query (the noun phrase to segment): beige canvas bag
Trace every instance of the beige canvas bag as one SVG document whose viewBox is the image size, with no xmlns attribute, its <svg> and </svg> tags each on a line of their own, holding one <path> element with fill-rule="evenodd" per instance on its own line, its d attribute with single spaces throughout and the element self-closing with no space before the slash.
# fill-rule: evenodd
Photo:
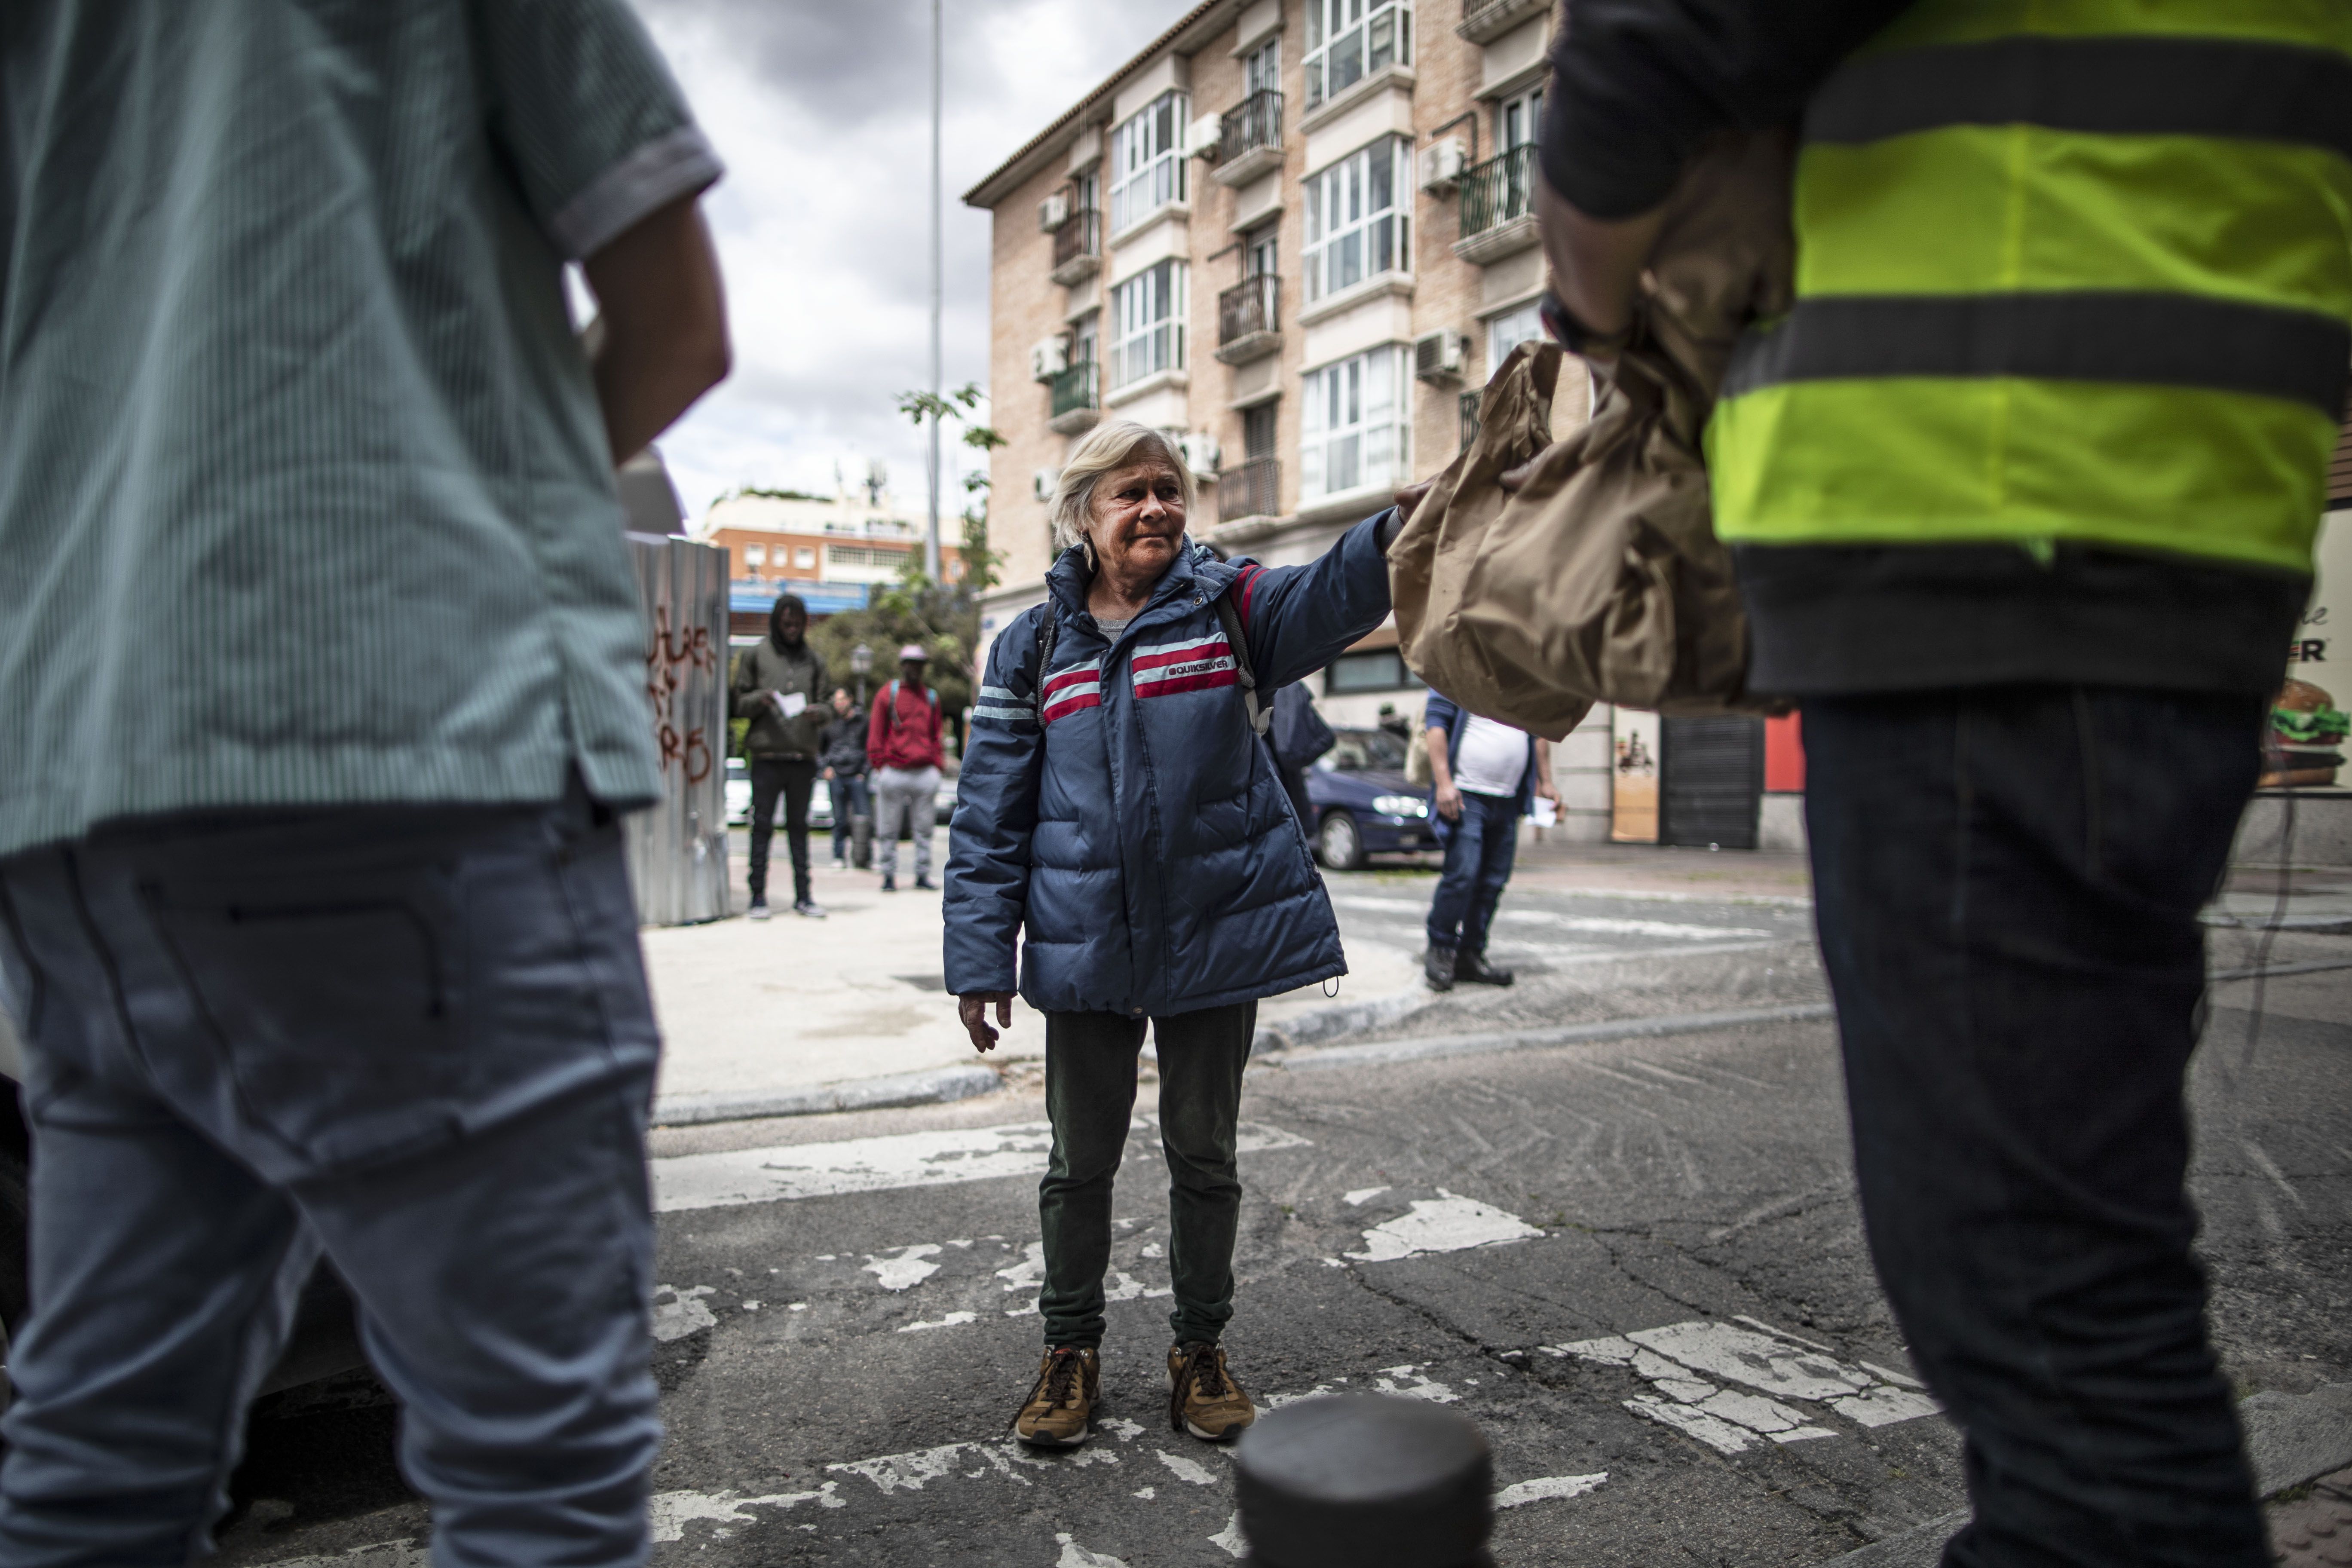
<svg viewBox="0 0 2352 1568">
<path fill-rule="evenodd" d="M 1726 140 L 1696 164 L 1677 188 L 1643 283 L 1635 341 L 1597 381 L 1593 418 L 1564 440 L 1551 442 L 1550 413 L 1564 352 L 1549 341 L 1519 344 L 1487 384 L 1476 437 L 1435 482 L 1389 552 L 1391 584 L 1403 655 L 1418 676 L 1465 708 L 1553 740 L 1564 737 L 1599 700 L 1679 715 L 1766 710 L 1746 693 L 1747 629 L 1728 552 L 1714 534 L 1700 437 L 1739 331 L 1759 317 L 1787 309 L 1793 249 L 1788 224 L 1789 141 L 1777 134 Z M 1517 494 L 1503 491 L 1498 476 L 1536 459 Z"/>
</svg>

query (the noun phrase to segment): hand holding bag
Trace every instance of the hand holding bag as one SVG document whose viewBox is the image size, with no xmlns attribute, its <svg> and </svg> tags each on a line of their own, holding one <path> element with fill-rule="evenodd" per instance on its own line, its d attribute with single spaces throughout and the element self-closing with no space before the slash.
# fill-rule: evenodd
<svg viewBox="0 0 2352 1568">
<path fill-rule="evenodd" d="M 1391 584 L 1403 654 L 1418 676 L 1465 708 L 1557 741 L 1601 700 L 1679 715 L 1768 710 L 1746 692 L 1747 630 L 1728 552 L 1713 531 L 1701 437 L 1737 336 L 1754 320 L 1787 309 L 1794 253 L 1788 225 L 1789 140 L 1780 133 L 1726 138 L 1696 164 L 1678 186 L 1644 281 L 1633 342 L 1597 375 L 1593 418 L 1564 441 L 1550 442 L 1550 410 L 1565 353 L 1549 341 L 1519 344 L 1487 384 L 1477 437 L 1433 484 L 1390 552 Z M 1501 489 L 1501 474 L 1534 460 L 1516 494 Z"/>
</svg>

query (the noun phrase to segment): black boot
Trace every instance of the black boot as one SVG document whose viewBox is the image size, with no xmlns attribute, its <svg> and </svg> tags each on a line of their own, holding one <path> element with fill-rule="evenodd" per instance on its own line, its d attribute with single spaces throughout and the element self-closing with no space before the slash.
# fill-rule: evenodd
<svg viewBox="0 0 2352 1568">
<path fill-rule="evenodd" d="M 1441 992 L 1451 990 L 1455 981 L 1457 955 L 1455 948 L 1433 944 L 1427 950 L 1424 962 L 1424 977 L 1431 989 Z"/>
<path fill-rule="evenodd" d="M 1514 976 L 1510 971 L 1496 967 L 1488 963 L 1483 952 L 1465 950 L 1456 956 L 1453 969 L 1454 978 L 1459 982 L 1498 986 L 1507 986 L 1513 984 Z"/>
</svg>

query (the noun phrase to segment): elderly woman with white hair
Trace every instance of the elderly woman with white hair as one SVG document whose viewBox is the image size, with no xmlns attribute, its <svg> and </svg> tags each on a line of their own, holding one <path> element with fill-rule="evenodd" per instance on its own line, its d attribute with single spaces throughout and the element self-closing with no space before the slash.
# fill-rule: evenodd
<svg viewBox="0 0 2352 1568">
<path fill-rule="evenodd" d="M 1196 498 L 1192 476 L 1165 436 L 1130 421 L 1097 426 L 1062 469 L 1052 510 L 1059 556 L 1047 576 L 1048 600 L 1014 619 L 995 639 L 974 710 L 951 829 L 945 895 L 945 975 L 976 1048 L 992 1049 L 1016 991 L 1045 1018 L 1046 1100 L 1055 1139 L 1042 1189 L 1044 1361 L 1014 1426 L 1024 1443 L 1066 1447 L 1085 1442 L 1097 1395 L 1115 1175 L 1129 1130 L 1147 1022 L 1157 1042 L 1161 1141 L 1171 1179 L 1169 1264 L 1173 1289 L 1169 1407 L 1172 1425 L 1207 1441 L 1230 1440 L 1255 1419 L 1255 1407 L 1228 1370 L 1220 1340 L 1234 1310 L 1232 1261 L 1241 1195 L 1235 1157 L 1239 1100 L 1259 999 L 1345 973 L 1338 928 L 1299 822 L 1254 721 L 1277 688 L 1309 674 L 1378 626 L 1391 608 L 1384 553 L 1400 523 L 1393 509 L 1354 526 L 1312 565 L 1274 568 L 1220 561 L 1184 531 Z"/>
</svg>

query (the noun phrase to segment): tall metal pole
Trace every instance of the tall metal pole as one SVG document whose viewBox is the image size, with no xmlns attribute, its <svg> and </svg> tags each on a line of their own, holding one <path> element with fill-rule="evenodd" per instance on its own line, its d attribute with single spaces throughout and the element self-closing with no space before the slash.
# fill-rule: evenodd
<svg viewBox="0 0 2352 1568">
<path fill-rule="evenodd" d="M 941 188 L 942 39 L 941 0 L 931 0 L 931 153 L 929 202 L 931 273 L 929 388 L 935 400 L 942 395 L 941 332 L 943 282 Z M 940 525 L 942 482 L 940 417 L 936 410 L 930 417 L 928 465 L 929 489 L 929 521 L 925 551 L 925 572 L 933 584 L 940 581 Z"/>
</svg>

